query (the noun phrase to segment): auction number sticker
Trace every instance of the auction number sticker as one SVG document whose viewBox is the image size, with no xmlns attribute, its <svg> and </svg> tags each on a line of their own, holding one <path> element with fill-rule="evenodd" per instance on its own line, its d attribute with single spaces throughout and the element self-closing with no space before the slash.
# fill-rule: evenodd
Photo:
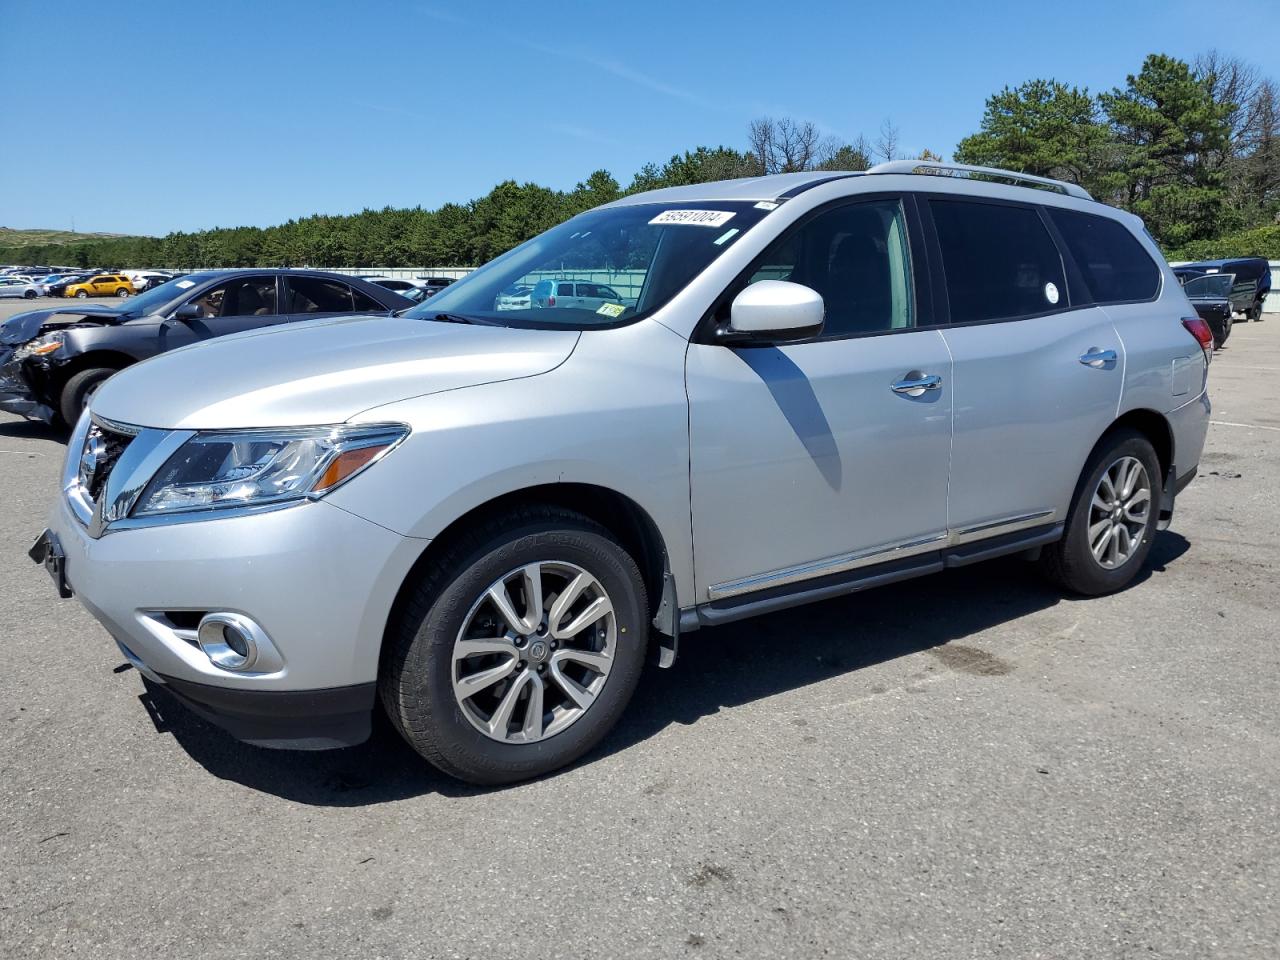
<svg viewBox="0 0 1280 960">
<path fill-rule="evenodd" d="M 625 305 L 616 303 L 603 303 L 595 313 L 611 318 L 616 318 L 622 315 L 626 309 Z"/>
<path fill-rule="evenodd" d="M 649 225 L 690 225 L 716 228 L 722 226 L 730 220 L 735 214 L 730 211 L 690 210 L 666 210 L 650 220 Z"/>
<path fill-rule="evenodd" d="M 1059 292 L 1057 287 L 1053 282 L 1049 282 L 1044 285 L 1044 294 L 1047 301 L 1052 305 L 1058 303 L 1059 299 Z"/>
</svg>

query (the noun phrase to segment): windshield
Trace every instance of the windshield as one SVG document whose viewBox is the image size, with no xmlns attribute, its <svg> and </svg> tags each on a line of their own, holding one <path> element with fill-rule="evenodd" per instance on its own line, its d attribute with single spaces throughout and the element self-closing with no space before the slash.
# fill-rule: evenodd
<svg viewBox="0 0 1280 960">
<path fill-rule="evenodd" d="M 123 314 L 131 316 L 142 316 L 156 310 L 193 287 L 197 284 L 203 282 L 212 275 L 196 275 L 175 278 L 131 298 L 118 310 Z"/>
<path fill-rule="evenodd" d="M 405 316 L 433 320 L 436 316 L 516 327 L 585 329 L 628 323 L 664 305 L 766 214 L 749 201 L 633 205 L 589 211 L 520 245 L 406 312 Z"/>
<path fill-rule="evenodd" d="M 1213 274 L 1197 277 L 1187 281 L 1184 285 L 1184 290 L 1188 297 L 1228 297 L 1231 292 L 1234 281 L 1234 274 Z"/>
</svg>

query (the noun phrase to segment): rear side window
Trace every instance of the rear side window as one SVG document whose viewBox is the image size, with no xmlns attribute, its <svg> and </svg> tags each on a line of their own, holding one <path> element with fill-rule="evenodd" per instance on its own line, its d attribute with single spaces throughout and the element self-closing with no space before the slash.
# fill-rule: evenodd
<svg viewBox="0 0 1280 960">
<path fill-rule="evenodd" d="M 288 281 L 291 289 L 291 303 L 289 313 L 318 313 L 349 312 L 353 310 L 353 301 L 351 289 L 345 284 L 332 280 L 310 277 L 290 277 Z"/>
<path fill-rule="evenodd" d="M 354 311 L 359 313 L 374 312 L 382 313 L 387 312 L 387 308 L 381 305 L 370 296 L 355 288 L 351 288 L 354 298 Z"/>
<path fill-rule="evenodd" d="M 1159 286 L 1160 271 L 1136 238 L 1121 224 L 1109 218 L 1069 210 L 1049 208 L 1049 214 L 1081 272 L 1095 302 L 1106 303 L 1149 300 L 1155 296 Z"/>
<path fill-rule="evenodd" d="M 557 288 L 557 295 L 563 297 L 570 297 L 574 296 L 574 285 L 571 283 L 560 283 Z"/>
<path fill-rule="evenodd" d="M 1068 307 L 1061 256 L 1035 208 L 1014 205 L 931 199 L 930 205 L 940 244 L 950 308 L 950 319 L 953 324 L 1015 319 L 1047 313 Z"/>
</svg>

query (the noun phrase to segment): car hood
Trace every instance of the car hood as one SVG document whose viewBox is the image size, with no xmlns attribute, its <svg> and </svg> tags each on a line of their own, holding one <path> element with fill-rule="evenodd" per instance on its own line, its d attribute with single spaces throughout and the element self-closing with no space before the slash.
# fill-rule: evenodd
<svg viewBox="0 0 1280 960">
<path fill-rule="evenodd" d="M 25 343 L 35 338 L 46 324 L 63 322 L 63 316 L 70 315 L 95 318 L 107 322 L 118 322 L 120 312 L 117 308 L 95 305 L 70 306 L 30 311 L 13 315 L 0 325 L 0 344 L 15 345 Z"/>
<path fill-rule="evenodd" d="M 452 389 L 537 375 L 555 368 L 571 354 L 580 333 L 467 325 L 388 316 L 384 317 L 348 317 L 291 323 L 211 340 L 154 357 L 111 378 L 96 394 L 91 407 L 98 416 L 130 424 L 171 429 L 219 429 L 340 423 L 367 409 L 404 399 Z"/>
</svg>

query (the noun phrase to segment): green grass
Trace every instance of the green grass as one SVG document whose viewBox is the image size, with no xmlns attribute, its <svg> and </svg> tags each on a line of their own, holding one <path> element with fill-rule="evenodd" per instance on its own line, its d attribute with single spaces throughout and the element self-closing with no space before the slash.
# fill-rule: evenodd
<svg viewBox="0 0 1280 960">
<path fill-rule="evenodd" d="M 59 245 L 100 239 L 125 238 L 133 235 L 109 233 L 79 233 L 63 230 L 26 229 L 24 230 L 0 227 L 0 247 L 17 247 L 47 245 Z"/>
</svg>

